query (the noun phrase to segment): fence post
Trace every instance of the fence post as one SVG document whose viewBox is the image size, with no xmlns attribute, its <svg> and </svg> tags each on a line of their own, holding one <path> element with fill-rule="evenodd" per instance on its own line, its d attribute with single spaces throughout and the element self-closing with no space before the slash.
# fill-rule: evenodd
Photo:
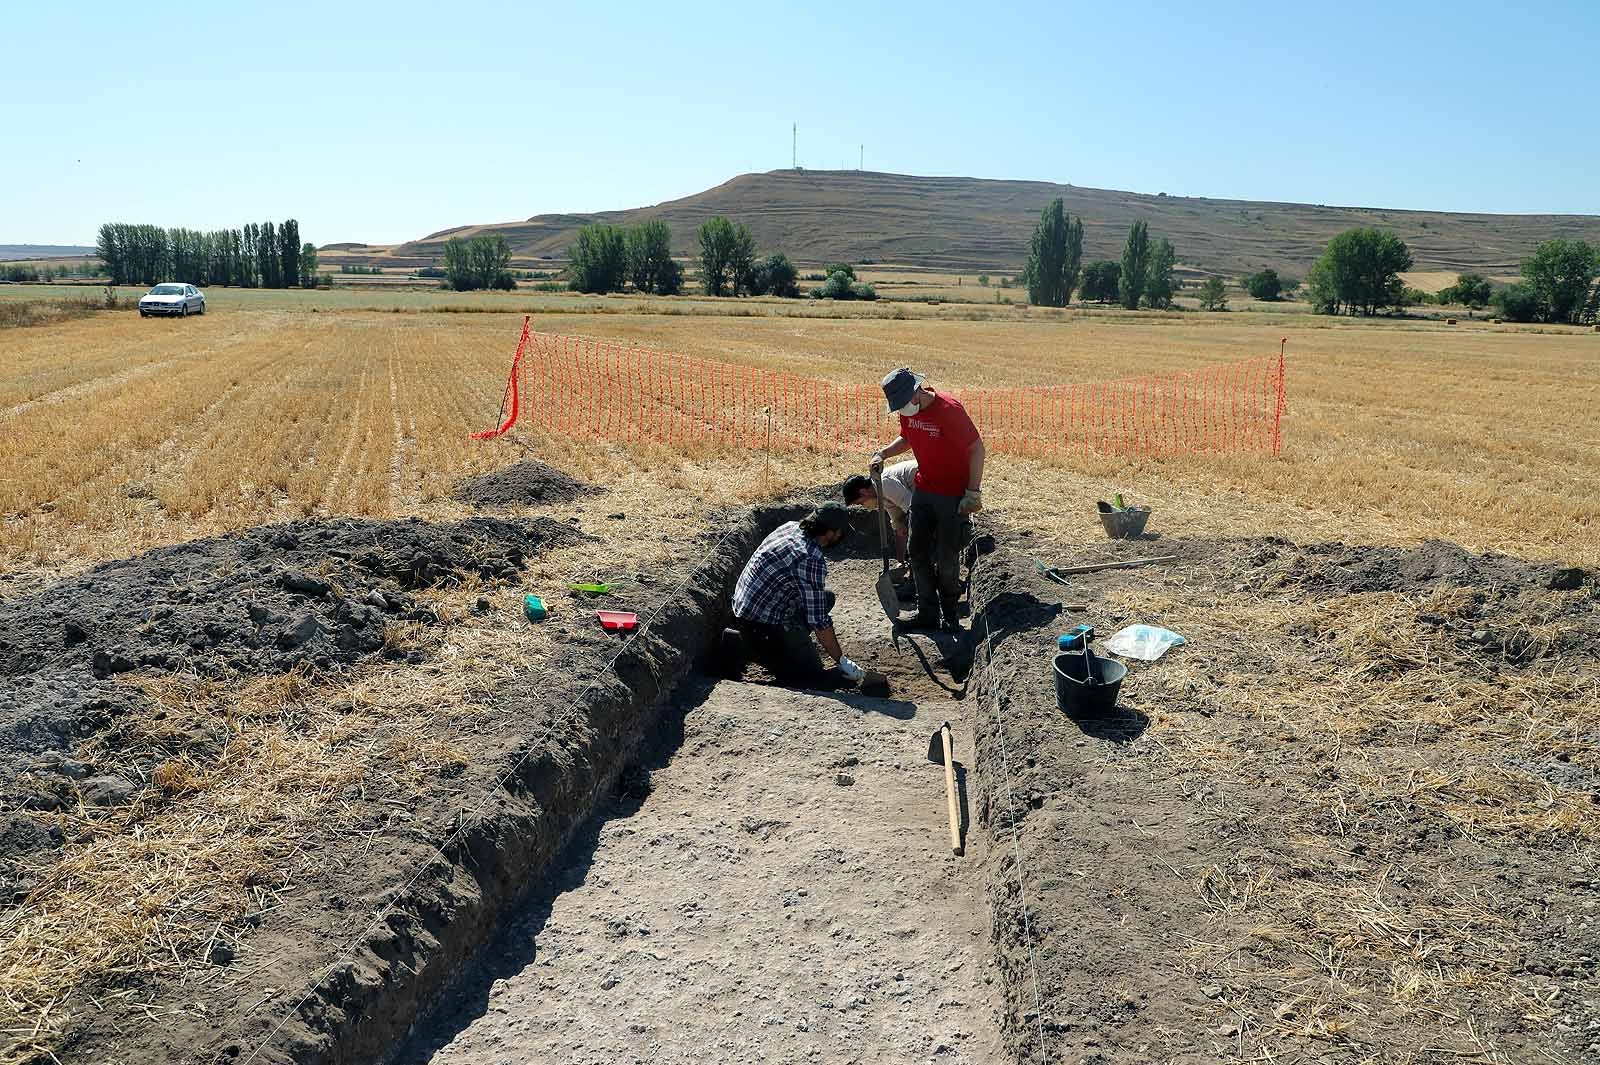
<svg viewBox="0 0 1600 1065">
<path fill-rule="evenodd" d="M 1285 367 L 1284 354 L 1287 338 L 1281 338 L 1275 392 L 1275 407 L 1273 419 L 1273 428 L 1272 447 L 1274 457 L 1279 456 L 1281 449 L 1281 418 L 1285 405 Z"/>
<path fill-rule="evenodd" d="M 773 413 L 770 404 L 761 408 L 761 412 L 766 418 L 766 426 L 765 469 L 763 489 L 767 491 L 770 487 L 771 471 L 771 452 L 773 425 Z"/>
</svg>

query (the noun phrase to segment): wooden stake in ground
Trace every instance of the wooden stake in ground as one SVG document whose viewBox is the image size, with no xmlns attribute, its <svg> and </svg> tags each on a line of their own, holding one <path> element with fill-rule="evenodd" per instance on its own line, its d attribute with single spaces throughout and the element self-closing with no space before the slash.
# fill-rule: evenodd
<svg viewBox="0 0 1600 1065">
<path fill-rule="evenodd" d="M 766 467 L 764 477 L 764 490 L 770 487 L 771 474 L 772 413 L 770 405 L 761 408 L 761 412 L 766 416 L 766 441 L 765 454 Z"/>
</svg>

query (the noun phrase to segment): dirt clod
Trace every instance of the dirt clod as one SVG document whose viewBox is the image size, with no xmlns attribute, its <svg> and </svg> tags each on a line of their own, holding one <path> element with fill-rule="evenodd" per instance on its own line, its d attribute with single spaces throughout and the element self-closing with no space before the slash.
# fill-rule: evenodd
<svg viewBox="0 0 1600 1065">
<path fill-rule="evenodd" d="M 1574 567 L 1557 568 L 1550 576 L 1547 586 L 1552 590 L 1576 590 L 1581 587 L 1586 577 L 1586 573 L 1582 568 Z"/>
<path fill-rule="evenodd" d="M 325 632 L 325 628 L 316 616 L 308 613 L 300 616 L 277 635 L 276 644 L 280 649 L 289 650 L 301 647 Z"/>
<path fill-rule="evenodd" d="M 325 598 L 333 589 L 328 582 L 304 573 L 294 572 L 285 572 L 281 579 L 282 586 L 288 591 L 312 598 Z"/>
<path fill-rule="evenodd" d="M 83 801 L 88 805 L 104 807 L 123 805 L 130 801 L 137 792 L 137 787 L 123 777 L 110 775 L 87 778 L 79 786 L 79 793 Z"/>
</svg>

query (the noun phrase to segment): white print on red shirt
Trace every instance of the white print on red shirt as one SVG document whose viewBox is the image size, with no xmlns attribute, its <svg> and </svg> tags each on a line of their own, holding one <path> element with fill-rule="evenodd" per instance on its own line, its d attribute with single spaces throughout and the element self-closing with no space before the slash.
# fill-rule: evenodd
<svg viewBox="0 0 1600 1065">
<path fill-rule="evenodd" d="M 908 420 L 909 426 L 927 434 L 932 437 L 942 437 L 942 428 L 936 423 L 928 422 L 913 418 Z"/>
</svg>

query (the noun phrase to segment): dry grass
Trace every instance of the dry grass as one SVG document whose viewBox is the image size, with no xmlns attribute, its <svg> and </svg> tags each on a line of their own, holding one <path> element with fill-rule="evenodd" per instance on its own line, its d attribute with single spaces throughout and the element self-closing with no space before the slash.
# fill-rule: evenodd
<svg viewBox="0 0 1600 1065">
<path fill-rule="evenodd" d="M 1433 294 L 1455 285 L 1461 273 L 1474 271 L 1464 270 L 1429 270 L 1405 272 L 1399 275 L 1406 286 Z M 1521 280 L 1520 275 L 1514 274 L 1494 274 L 1488 279 L 1499 284 L 1509 284 Z"/>
<path fill-rule="evenodd" d="M 395 314 L 341 309 L 322 293 L 267 298 L 240 293 L 237 305 L 185 322 L 145 322 L 130 314 L 101 315 L 10 335 L 0 383 L 0 430 L 9 446 L 0 484 L 0 577 L 36 578 L 189 538 L 281 519 L 324 514 L 459 516 L 453 483 L 533 454 L 612 493 L 560 509 L 606 539 L 535 560 L 527 577 L 533 588 L 671 560 L 709 507 L 768 497 L 788 485 L 838 480 L 850 464 L 833 455 L 760 454 L 629 449 L 545 434 L 534 411 L 513 440 L 476 444 L 465 433 L 491 423 L 519 321 L 514 314 Z M 906 362 L 951 385 L 1052 383 L 1182 368 L 1268 351 L 1290 336 L 1285 456 L 1133 462 L 995 460 L 984 490 L 990 506 L 1064 545 L 1101 543 L 1091 501 L 1119 490 L 1155 507 L 1162 532 L 1408 543 L 1441 536 L 1471 547 L 1598 565 L 1600 422 L 1582 386 L 1600 371 L 1600 337 L 1251 315 L 1163 317 L 1000 310 L 994 321 L 965 321 L 940 309 L 847 308 L 860 318 L 826 318 L 811 304 L 747 318 L 701 315 L 690 301 L 641 305 L 546 302 L 538 328 L 622 337 L 664 349 L 858 382 Z M 453 625 L 443 634 L 395 631 L 393 640 L 434 642 L 427 667 L 371 669 L 332 683 L 293 677 L 221 687 L 170 683 L 153 689 L 168 719 L 146 721 L 133 749 L 161 749 L 168 730 L 226 715 L 230 737 L 213 758 L 177 753 L 161 762 L 150 799 L 129 810 L 66 812 L 64 862 L 0 930 L 0 996 L 11 1004 L 4 1025 L 46 1037 L 60 1022 L 66 992 L 117 972 L 192 974 L 228 923 L 295 879 L 304 826 L 339 828 L 344 790 L 421 787 L 462 757 L 449 732 L 426 731 L 444 707 L 456 729 L 492 728 L 494 712 L 479 696 L 513 665 L 548 652 L 547 641 L 506 612 L 467 620 L 465 587 L 438 596 Z M 1276 676 L 1219 698 L 1229 715 L 1292 727 L 1340 756 L 1344 777 L 1314 795 L 1317 810 L 1356 811 L 1413 804 L 1476 834 L 1593 842 L 1594 817 L 1540 781 L 1494 763 L 1495 753 L 1514 743 L 1574 752 L 1599 726 L 1594 678 L 1552 675 L 1506 705 L 1503 693 L 1461 676 L 1406 627 L 1418 612 L 1447 613 L 1461 604 L 1380 596 L 1353 603 L 1234 598 L 1202 605 L 1146 582 L 1127 608 L 1159 613 L 1202 642 L 1310 626 L 1354 668 L 1283 654 Z M 1371 994 L 1378 973 L 1392 1007 L 1427 1012 L 1448 989 L 1476 977 L 1471 957 L 1509 942 L 1507 929 L 1465 897 L 1399 913 L 1383 880 L 1286 884 L 1270 870 L 1219 866 L 1194 885 L 1228 919 L 1246 919 L 1302 959 L 1285 970 L 1283 986 L 1349 987 L 1351 995 L 1311 995 L 1281 1022 L 1334 1038 L 1353 996 Z M 1234 774 L 1245 756 L 1153 710 L 1156 737 L 1179 757 Z M 1402 729 L 1441 730 L 1454 757 L 1442 763 L 1401 747 L 1365 752 L 1361 742 L 1379 716 Z M 1315 853 L 1335 830 L 1309 821 L 1285 831 Z M 1549 639 L 1538 618 L 1527 618 L 1526 640 Z M 1434 964 L 1444 946 L 1466 962 Z"/>
<path fill-rule="evenodd" d="M 247 912 L 265 909 L 284 882 L 284 864 L 293 858 L 309 817 L 347 786 L 359 786 L 373 766 L 353 753 L 335 753 L 324 737 L 342 715 L 339 706 L 297 674 L 225 690 L 177 682 L 149 686 L 154 706 L 167 715 L 162 724 L 196 726 L 213 720 L 217 705 L 230 705 L 227 742 L 213 760 L 180 755 L 163 762 L 152 775 L 156 789 L 132 806 L 109 810 L 80 807 L 56 818 L 68 841 L 61 861 L 0 926 L 0 990 L 9 1031 L 32 1017 L 42 1021 L 30 1034 L 51 1034 L 67 1012 L 58 1008 L 68 993 L 122 976 L 183 975 L 235 932 L 230 922 Z M 161 749 L 167 729 L 148 729 L 121 752 L 94 751 L 114 766 L 134 750 Z M 298 717 L 292 728 L 281 727 L 284 716 Z"/>
<path fill-rule="evenodd" d="M 1289 335 L 1289 402 L 1282 459 L 1240 457 L 1123 463 L 1100 459 L 996 463 L 987 496 L 1021 521 L 1075 536 L 1095 528 L 1084 504 L 1119 488 L 1155 506 L 1166 529 L 1192 532 L 1253 531 L 1406 543 L 1437 535 L 1477 548 L 1600 563 L 1594 530 L 1600 502 L 1591 471 L 1600 464 L 1600 419 L 1578 385 L 1600 371 L 1600 344 L 1592 334 L 1532 334 L 1479 327 L 1206 317 L 1066 316 L 1035 311 L 1025 320 L 976 321 L 553 314 L 537 319 L 548 330 L 624 337 L 666 349 L 856 382 L 906 362 L 949 384 L 1033 384 L 1175 369 L 1270 350 Z M 0 565 L 66 568 L 189 537 L 308 513 L 409 514 L 451 509 L 444 499 L 456 478 L 504 464 L 508 446 L 474 445 L 465 434 L 492 421 L 517 325 L 510 315 L 299 314 L 277 310 L 213 315 L 183 324 L 107 315 L 19 334 L 0 384 L 0 423 L 18 458 L 0 478 Z M 652 471 L 747 498 L 762 488 L 746 455 L 676 456 L 658 452 L 639 457 Z M 521 429 L 522 438 L 552 463 L 585 473 L 607 448 L 541 434 L 536 412 Z M 844 468 L 834 457 L 778 455 L 775 478 L 787 483 L 838 477 Z"/>
<path fill-rule="evenodd" d="M 0 329 L 47 325 L 88 316 L 103 308 L 103 301 L 85 296 L 64 298 L 34 299 L 15 299 L 0 301 Z"/>
<path fill-rule="evenodd" d="M 1563 1013 L 1585 1014 L 1554 983 L 1519 972 L 1519 960 L 1562 950 L 1543 923 L 1507 906 L 1508 884 L 1563 907 L 1563 857 L 1578 862 L 1600 842 L 1600 812 L 1582 781 L 1600 770 L 1591 739 L 1600 728 L 1600 674 L 1569 650 L 1550 658 L 1575 592 L 1538 592 L 1504 600 L 1458 586 L 1413 593 L 1304 594 L 1269 568 L 1261 582 L 1231 586 L 1232 577 L 1148 573 L 1120 580 L 1111 602 L 1126 615 L 1174 628 L 1195 646 L 1142 677 L 1126 702 L 1150 715 L 1150 771 L 1234 842 L 1232 857 L 1197 870 L 1189 885 L 1210 913 L 1211 925 L 1188 939 L 1187 963 L 1233 989 L 1245 1044 L 1274 1054 L 1315 1045 L 1343 1051 L 1335 1060 L 1429 1061 L 1428 1052 L 1506 1062 L 1505 1033 L 1541 1033 Z M 1480 626 L 1493 630 L 1503 646 L 1480 648 L 1459 633 Z M 1566 785 L 1537 771 L 1542 764 L 1576 770 Z M 1172 713 L 1180 705 L 1205 715 Z"/>
</svg>

